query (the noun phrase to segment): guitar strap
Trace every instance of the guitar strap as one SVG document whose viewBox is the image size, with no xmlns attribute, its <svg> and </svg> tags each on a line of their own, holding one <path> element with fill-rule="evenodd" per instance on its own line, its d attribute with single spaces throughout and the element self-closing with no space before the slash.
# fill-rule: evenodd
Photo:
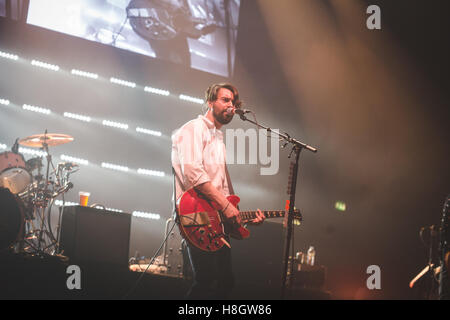
<svg viewBox="0 0 450 320">
<path fill-rule="evenodd" d="M 228 188 L 230 193 L 230 195 L 234 195 L 235 194 L 233 188 L 229 174 L 228 169 L 226 163 L 225 165 L 225 169 L 227 181 Z"/>
<path fill-rule="evenodd" d="M 172 165 L 173 183 L 173 199 L 172 197 L 173 205 L 173 212 L 172 217 L 177 223 L 178 215 L 176 203 L 177 202 L 176 195 L 176 179 L 178 179 L 178 177 L 177 177 L 174 169 Z"/>
</svg>

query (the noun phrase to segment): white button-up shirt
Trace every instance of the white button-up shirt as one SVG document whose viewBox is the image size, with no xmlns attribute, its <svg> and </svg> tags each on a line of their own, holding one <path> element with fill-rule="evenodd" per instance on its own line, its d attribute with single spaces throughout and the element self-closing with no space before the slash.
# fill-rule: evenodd
<svg viewBox="0 0 450 320">
<path fill-rule="evenodd" d="M 172 163 L 177 179 L 175 179 L 176 189 L 176 200 L 182 195 L 182 193 L 194 187 L 204 183 L 209 182 L 223 194 L 226 196 L 230 195 L 226 174 L 226 149 L 223 140 L 223 135 L 222 131 L 218 130 L 212 122 L 203 115 L 199 115 L 197 118 L 188 122 L 175 132 L 172 136 Z"/>
</svg>

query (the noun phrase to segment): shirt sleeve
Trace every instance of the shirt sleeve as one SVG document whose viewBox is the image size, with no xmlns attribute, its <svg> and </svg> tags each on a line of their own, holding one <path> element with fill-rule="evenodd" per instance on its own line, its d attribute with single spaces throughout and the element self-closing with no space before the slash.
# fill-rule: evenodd
<svg viewBox="0 0 450 320">
<path fill-rule="evenodd" d="M 176 148 L 178 156 L 184 188 L 186 190 L 210 181 L 209 176 L 205 170 L 203 161 L 205 144 L 203 136 L 203 131 L 202 124 L 193 122 L 188 124 L 182 128 L 180 130 L 177 134 L 176 141 Z"/>
</svg>

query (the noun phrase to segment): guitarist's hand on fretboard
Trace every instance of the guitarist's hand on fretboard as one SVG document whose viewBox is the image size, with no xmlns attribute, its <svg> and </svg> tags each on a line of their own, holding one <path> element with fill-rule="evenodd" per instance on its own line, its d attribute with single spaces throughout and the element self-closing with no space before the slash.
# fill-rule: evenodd
<svg viewBox="0 0 450 320">
<path fill-rule="evenodd" d="M 260 209 L 257 209 L 256 216 L 256 218 L 250 221 L 249 220 L 249 224 L 255 225 L 259 225 L 263 223 L 266 218 L 264 214 L 262 213 Z"/>
</svg>

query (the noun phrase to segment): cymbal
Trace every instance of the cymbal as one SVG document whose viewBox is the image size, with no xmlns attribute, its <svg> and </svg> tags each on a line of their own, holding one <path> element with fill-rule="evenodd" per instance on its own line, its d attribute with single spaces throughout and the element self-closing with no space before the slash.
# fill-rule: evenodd
<svg viewBox="0 0 450 320">
<path fill-rule="evenodd" d="M 46 134 L 41 134 L 33 135 L 22 139 L 17 142 L 21 145 L 29 147 L 42 147 L 46 144 L 48 146 L 55 146 L 71 142 L 75 139 L 71 136 L 63 134 L 54 134 L 48 133 Z"/>
</svg>

